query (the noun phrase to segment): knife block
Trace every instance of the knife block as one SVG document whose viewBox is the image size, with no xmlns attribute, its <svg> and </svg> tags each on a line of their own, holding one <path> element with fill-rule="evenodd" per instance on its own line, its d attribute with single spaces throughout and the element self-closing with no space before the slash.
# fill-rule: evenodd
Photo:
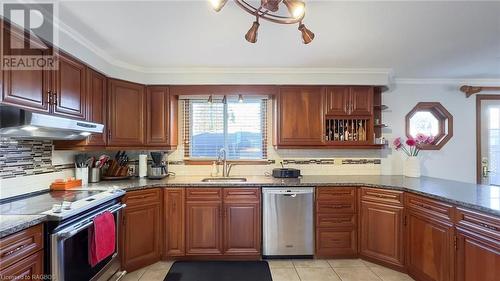
<svg viewBox="0 0 500 281">
<path fill-rule="evenodd" d="M 128 172 L 129 168 L 128 165 L 122 166 L 120 166 L 116 160 L 113 159 L 108 161 L 108 168 L 105 173 L 105 176 L 108 177 L 124 177 L 128 176 Z"/>
</svg>

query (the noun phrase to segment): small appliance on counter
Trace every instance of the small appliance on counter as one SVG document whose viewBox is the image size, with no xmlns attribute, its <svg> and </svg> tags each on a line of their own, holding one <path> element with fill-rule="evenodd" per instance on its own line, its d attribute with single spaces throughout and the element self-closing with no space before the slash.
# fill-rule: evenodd
<svg viewBox="0 0 500 281">
<path fill-rule="evenodd" d="M 164 156 L 164 152 L 151 152 L 150 154 L 152 159 L 152 163 L 148 168 L 147 173 L 147 177 L 150 179 L 162 179 L 168 176 L 167 166 L 165 162 L 163 160 Z"/>
<path fill-rule="evenodd" d="M 299 169 L 290 168 L 286 168 L 283 166 L 283 162 L 281 162 L 281 168 L 274 168 L 272 171 L 272 176 L 275 178 L 298 178 L 302 175 L 301 174 Z"/>
</svg>

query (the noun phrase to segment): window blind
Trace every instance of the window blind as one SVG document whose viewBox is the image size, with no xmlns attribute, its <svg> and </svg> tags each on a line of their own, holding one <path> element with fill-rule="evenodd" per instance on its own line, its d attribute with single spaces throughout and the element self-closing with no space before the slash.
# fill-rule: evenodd
<svg viewBox="0 0 500 281">
<path fill-rule="evenodd" d="M 226 104 L 219 100 L 213 100 L 212 104 L 204 100 L 184 100 L 184 157 L 192 160 L 216 160 L 220 148 L 225 148 L 227 152 L 227 159 L 236 160 L 254 160 L 267 159 L 267 99 L 245 99 L 242 103 L 235 100 L 227 100 Z"/>
</svg>

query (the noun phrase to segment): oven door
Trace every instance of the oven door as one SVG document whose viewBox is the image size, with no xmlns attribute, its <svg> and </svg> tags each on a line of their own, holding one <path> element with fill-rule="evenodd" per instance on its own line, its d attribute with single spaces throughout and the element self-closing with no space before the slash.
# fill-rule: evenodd
<svg viewBox="0 0 500 281">
<path fill-rule="evenodd" d="M 116 235 L 118 235 L 121 217 L 121 210 L 127 206 L 125 204 L 117 203 L 105 209 L 81 219 L 54 233 L 50 236 L 51 252 L 51 280 L 56 281 L 78 281 L 101 280 L 107 280 L 106 275 L 113 275 L 120 267 L 118 252 L 118 236 L 116 238 L 115 252 L 111 255 L 93 267 L 89 263 L 89 240 L 88 238 L 89 228 L 93 226 L 93 219 L 98 215 L 106 211 L 110 212 L 114 215 L 115 223 Z"/>
</svg>

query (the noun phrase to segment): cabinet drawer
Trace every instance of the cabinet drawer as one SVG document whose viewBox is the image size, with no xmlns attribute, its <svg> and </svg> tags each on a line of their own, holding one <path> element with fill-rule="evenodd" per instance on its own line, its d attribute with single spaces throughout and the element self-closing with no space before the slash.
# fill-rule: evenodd
<svg viewBox="0 0 500 281">
<path fill-rule="evenodd" d="M 0 241 L 0 269 L 3 269 L 15 263 L 40 250 L 43 248 L 43 228 L 41 224 L 21 231 L 3 238 Z"/>
<path fill-rule="evenodd" d="M 361 199 L 363 200 L 381 203 L 383 203 L 401 205 L 403 204 L 403 192 L 401 191 L 386 190 L 382 189 L 370 188 L 362 188 L 361 191 Z"/>
<path fill-rule="evenodd" d="M 484 214 L 474 211 L 468 210 L 461 208 L 457 208 L 457 218 L 458 226 L 460 226 L 477 232 L 478 231 L 490 238 L 493 238 L 500 242 L 500 219 L 489 215 Z"/>
<path fill-rule="evenodd" d="M 317 214 L 317 215 L 316 227 L 326 227 L 330 228 L 341 227 L 350 227 L 355 228 L 357 224 L 356 221 L 357 216 L 353 214 L 354 215 L 332 214 Z"/>
<path fill-rule="evenodd" d="M 319 201 L 327 201 L 331 200 L 338 201 L 354 201 L 355 199 L 356 189 L 354 188 L 342 188 L 320 187 L 316 189 L 316 199 Z"/>
<path fill-rule="evenodd" d="M 236 201 L 255 202 L 260 200 L 260 189 L 258 188 L 223 188 L 223 193 L 224 201 Z"/>
<path fill-rule="evenodd" d="M 131 205 L 136 205 L 140 204 L 149 203 L 159 202 L 159 201 L 161 197 L 161 189 L 157 188 L 154 189 L 137 191 L 127 192 L 123 200 L 123 202 L 130 206 Z"/>
<path fill-rule="evenodd" d="M 220 188 L 187 188 L 186 191 L 186 200 L 189 201 L 210 201 L 214 200 L 219 201 L 222 199 L 222 189 Z"/>
<path fill-rule="evenodd" d="M 316 205 L 316 210 L 318 214 L 325 213 L 354 213 L 356 210 L 356 204 L 353 202 L 317 202 Z"/>
<path fill-rule="evenodd" d="M 409 209 L 427 214 L 436 217 L 444 219 L 448 221 L 451 221 L 453 217 L 453 207 L 452 205 L 435 200 L 407 193 L 406 196 L 406 207 Z"/>
<path fill-rule="evenodd" d="M 330 229 L 317 229 L 316 236 L 316 256 L 321 257 L 349 256 L 357 254 L 357 234 L 355 229 L 334 230 Z"/>
</svg>

